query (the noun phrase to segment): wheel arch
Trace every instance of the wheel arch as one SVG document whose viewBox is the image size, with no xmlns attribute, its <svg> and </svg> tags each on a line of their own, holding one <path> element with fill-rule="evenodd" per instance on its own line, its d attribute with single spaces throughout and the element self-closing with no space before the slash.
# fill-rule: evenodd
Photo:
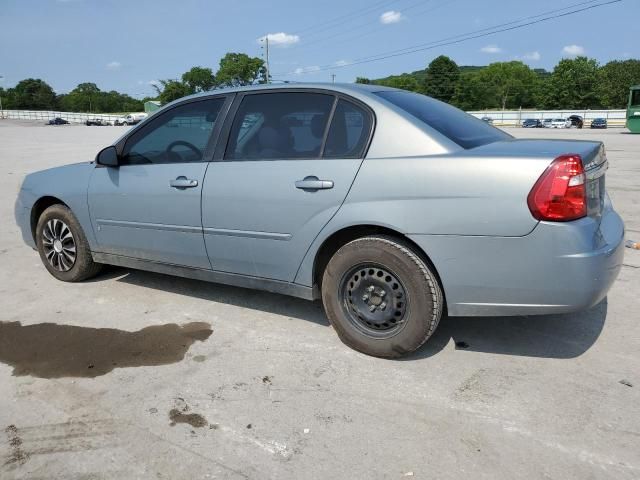
<svg viewBox="0 0 640 480">
<path fill-rule="evenodd" d="M 58 198 L 54 196 L 43 196 L 36 201 L 33 206 L 31 210 L 30 220 L 31 232 L 35 243 L 36 240 L 36 227 L 39 219 L 43 212 L 48 208 L 53 205 L 59 204 L 69 208 L 69 207 L 65 202 Z"/>
<path fill-rule="evenodd" d="M 312 273 L 313 277 L 313 284 L 318 286 L 321 290 L 322 277 L 325 269 L 332 256 L 344 245 L 356 239 L 371 235 L 384 235 L 398 240 L 409 247 L 425 262 L 435 275 L 443 294 L 445 313 L 447 308 L 446 295 L 442 281 L 437 269 L 427 253 L 417 244 L 403 233 L 388 227 L 372 224 L 361 224 L 348 226 L 334 232 L 325 239 L 317 251 L 314 260 Z"/>
</svg>

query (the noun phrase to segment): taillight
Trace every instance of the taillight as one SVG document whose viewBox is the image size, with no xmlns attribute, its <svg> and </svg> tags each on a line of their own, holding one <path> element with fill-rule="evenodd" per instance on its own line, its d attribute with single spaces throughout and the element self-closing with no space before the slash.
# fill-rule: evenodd
<svg viewBox="0 0 640 480">
<path fill-rule="evenodd" d="M 587 215 L 586 178 L 581 157 L 573 154 L 560 156 L 553 161 L 537 181 L 528 196 L 527 203 L 532 214 L 537 220 L 558 221 L 571 221 Z"/>
</svg>

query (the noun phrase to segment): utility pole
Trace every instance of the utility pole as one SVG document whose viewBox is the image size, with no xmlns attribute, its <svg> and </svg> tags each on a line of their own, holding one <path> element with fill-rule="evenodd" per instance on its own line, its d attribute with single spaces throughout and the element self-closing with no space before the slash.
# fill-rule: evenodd
<svg viewBox="0 0 640 480">
<path fill-rule="evenodd" d="M 336 75 L 337 74 L 331 73 L 332 81 L 332 83 L 335 83 L 335 79 Z"/>
<path fill-rule="evenodd" d="M 2 97 L 0 94 L 0 119 L 3 119 L 4 117 L 2 103 Z M 3 80 L 4 78 L 4 76 L 2 75 L 0 75 L 0 80 Z"/>
<path fill-rule="evenodd" d="M 262 42 L 264 43 L 264 52 L 265 64 L 266 84 L 270 84 L 270 80 L 269 55 L 269 37 L 270 36 L 266 35 L 262 38 Z"/>
</svg>

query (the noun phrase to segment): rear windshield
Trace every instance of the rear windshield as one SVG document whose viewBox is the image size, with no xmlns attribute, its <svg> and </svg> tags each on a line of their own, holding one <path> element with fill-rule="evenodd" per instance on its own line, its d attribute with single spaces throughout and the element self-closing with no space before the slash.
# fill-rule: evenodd
<svg viewBox="0 0 640 480">
<path fill-rule="evenodd" d="M 375 94 L 395 105 L 442 134 L 463 148 L 469 149 L 495 142 L 512 138 L 511 136 L 481 120 L 445 103 L 423 95 L 404 91 L 380 91 Z"/>
</svg>

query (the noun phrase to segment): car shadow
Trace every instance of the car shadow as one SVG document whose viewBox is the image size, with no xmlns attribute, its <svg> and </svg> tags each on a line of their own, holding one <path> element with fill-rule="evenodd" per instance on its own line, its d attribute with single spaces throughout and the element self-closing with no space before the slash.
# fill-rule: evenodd
<svg viewBox="0 0 640 480">
<path fill-rule="evenodd" d="M 444 317 L 434 334 L 424 346 L 416 352 L 400 359 L 406 361 L 428 358 L 440 352 L 453 340 L 456 350 L 544 358 L 574 358 L 583 354 L 595 343 L 603 329 L 607 313 L 607 299 L 587 311 L 569 314 L 514 317 Z M 326 326 L 330 326 L 320 301 L 313 302 L 277 294 L 142 271 L 114 267 L 96 279 L 115 278 L 119 282 L 178 294 L 295 318 Z"/>
<path fill-rule="evenodd" d="M 308 321 L 321 325 L 330 326 L 329 322 L 324 314 L 321 302 L 312 302 L 292 297 L 261 291 L 172 276 L 151 272 L 114 267 L 110 267 L 105 273 L 95 278 L 95 282 L 113 277 L 117 281 L 141 287 L 149 288 L 245 308 L 249 308 L 275 314 Z"/>
</svg>

